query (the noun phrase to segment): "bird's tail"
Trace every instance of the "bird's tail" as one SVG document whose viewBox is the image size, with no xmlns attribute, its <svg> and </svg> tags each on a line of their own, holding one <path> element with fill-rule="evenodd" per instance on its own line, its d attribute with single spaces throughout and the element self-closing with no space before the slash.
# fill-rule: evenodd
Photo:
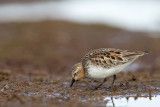
<svg viewBox="0 0 160 107">
<path fill-rule="evenodd" d="M 139 56 L 143 56 L 144 55 L 149 54 L 149 51 L 137 51 L 137 53 Z"/>
<path fill-rule="evenodd" d="M 129 51 L 124 55 L 122 56 L 127 57 L 129 57 L 142 56 L 150 53 L 147 51 Z"/>
</svg>

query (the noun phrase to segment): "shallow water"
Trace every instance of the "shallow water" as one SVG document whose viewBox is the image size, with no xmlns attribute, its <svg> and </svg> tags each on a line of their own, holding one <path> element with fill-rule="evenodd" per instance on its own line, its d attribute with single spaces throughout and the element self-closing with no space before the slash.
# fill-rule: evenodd
<svg viewBox="0 0 160 107">
<path fill-rule="evenodd" d="M 104 106 L 106 102 L 106 107 L 140 107 L 144 106 L 145 107 L 149 107 L 153 106 L 154 107 L 158 107 L 160 105 L 159 101 L 160 103 L 160 95 L 158 94 L 152 95 L 148 95 L 148 93 L 144 93 L 139 96 L 141 97 L 137 97 L 137 94 L 132 94 L 120 95 L 112 96 L 108 96 L 104 98 L 104 102 L 103 100 L 101 101 L 102 98 L 101 97 L 83 98 L 83 97 L 79 99 L 79 101 L 84 102 L 86 102 L 90 100 L 94 100 L 96 101 L 92 103 L 94 104 Z M 60 93 L 52 93 L 48 94 L 49 93 L 45 94 L 45 97 L 48 98 L 58 98 L 56 97 L 61 96 Z M 25 96 L 41 96 L 41 94 L 39 93 L 32 93 L 28 92 L 30 93 L 24 93 Z M 66 99 L 68 97 L 69 99 L 70 95 L 66 95 Z M 64 101 L 61 99 L 62 100 L 58 102 L 60 102 Z"/>
<path fill-rule="evenodd" d="M 111 97 L 107 97 L 103 100 L 107 101 L 106 107 L 143 107 L 141 106 L 148 107 L 152 107 L 150 106 L 155 107 L 156 107 L 160 106 L 160 96 L 158 95 L 159 96 L 145 97 L 138 97 L 138 98 L 131 96 L 133 97 L 123 97 L 115 96 Z"/>
</svg>

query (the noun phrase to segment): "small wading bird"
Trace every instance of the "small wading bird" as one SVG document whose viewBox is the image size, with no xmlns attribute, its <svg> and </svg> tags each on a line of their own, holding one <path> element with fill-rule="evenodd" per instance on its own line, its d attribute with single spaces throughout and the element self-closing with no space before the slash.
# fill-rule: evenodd
<svg viewBox="0 0 160 107">
<path fill-rule="evenodd" d="M 83 62 L 78 63 L 73 66 L 72 73 L 72 81 L 70 87 L 72 87 L 75 81 L 86 78 L 99 78 L 104 79 L 102 83 L 96 87 L 96 89 L 100 87 L 102 84 L 106 82 L 108 77 L 113 76 L 113 80 L 111 86 L 112 88 L 116 77 L 115 73 L 116 74 L 123 70 L 123 69 L 129 65 L 135 60 L 139 57 L 149 53 L 146 51 L 135 51 L 123 50 L 111 48 L 100 48 L 102 49 L 97 49 L 89 52 L 85 55 L 82 61 Z"/>
</svg>

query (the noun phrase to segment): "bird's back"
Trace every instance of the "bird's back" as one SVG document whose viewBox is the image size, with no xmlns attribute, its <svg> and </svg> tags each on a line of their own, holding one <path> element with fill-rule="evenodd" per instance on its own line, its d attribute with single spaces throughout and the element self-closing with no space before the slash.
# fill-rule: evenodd
<svg viewBox="0 0 160 107">
<path fill-rule="evenodd" d="M 135 51 L 123 50 L 111 48 L 99 48 L 101 49 L 97 49 L 89 52 L 84 56 L 82 63 L 83 67 L 85 72 L 89 72 L 89 70 L 93 69 L 95 66 L 95 68 L 100 67 L 106 69 L 111 69 L 117 67 L 119 67 L 124 68 L 122 70 L 136 59 L 140 56 L 142 56 L 148 53 L 145 51 Z"/>
</svg>

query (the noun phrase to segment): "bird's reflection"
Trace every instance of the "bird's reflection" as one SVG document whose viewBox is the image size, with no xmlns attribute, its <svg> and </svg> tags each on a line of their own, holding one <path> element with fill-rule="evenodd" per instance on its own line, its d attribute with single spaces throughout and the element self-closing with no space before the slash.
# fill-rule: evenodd
<svg viewBox="0 0 160 107">
<path fill-rule="evenodd" d="M 107 107 L 110 106 L 114 107 L 119 106 L 127 106 L 125 105 L 129 106 L 133 106 L 140 107 L 144 104 L 148 106 L 149 104 L 149 106 L 153 105 L 157 106 L 159 104 L 159 100 L 158 100 L 160 97 L 159 95 L 154 95 L 154 96 L 150 94 L 149 96 L 149 94 L 146 96 L 144 96 L 143 94 L 140 96 L 123 96 L 125 97 L 121 96 L 114 96 L 106 97 L 104 100 L 108 101 L 106 105 Z M 144 102 L 143 104 L 140 102 Z"/>
<path fill-rule="evenodd" d="M 111 102 L 112 100 L 113 107 L 115 107 L 114 100 L 113 102 L 113 97 L 111 97 Z"/>
</svg>

